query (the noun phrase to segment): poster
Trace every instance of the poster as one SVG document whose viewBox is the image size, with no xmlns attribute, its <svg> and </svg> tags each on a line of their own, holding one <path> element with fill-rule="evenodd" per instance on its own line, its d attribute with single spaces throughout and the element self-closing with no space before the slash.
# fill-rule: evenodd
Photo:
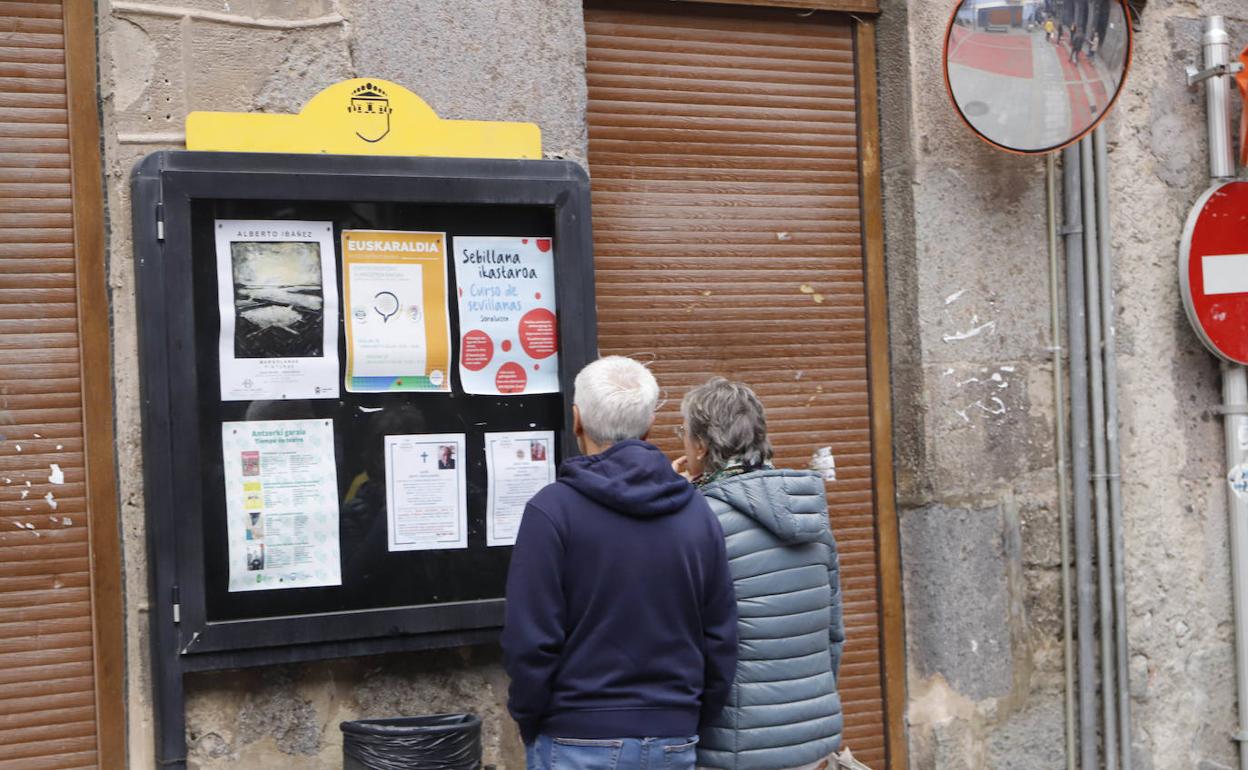
<svg viewBox="0 0 1248 770">
<path fill-rule="evenodd" d="M 461 335 L 459 368 L 464 390 L 469 394 L 511 395 L 559 392 L 558 346 L 552 238 L 491 237 L 457 237 L 453 239 Z"/>
<path fill-rule="evenodd" d="M 338 300 L 332 222 L 273 220 L 217 220 L 215 229 L 220 323 L 219 350 L 222 401 L 330 398 L 338 397 Z"/>
<path fill-rule="evenodd" d="M 229 588 L 230 592 L 341 585 L 338 496 L 332 420 L 319 419 L 224 422 L 222 433 L 229 561 Z"/>
<path fill-rule="evenodd" d="M 450 332 L 445 244 L 445 233 L 365 230 L 345 230 L 342 234 L 344 311 L 346 318 L 346 389 L 351 392 L 450 391 Z"/>
<path fill-rule="evenodd" d="M 487 433 L 485 437 L 488 484 L 487 511 L 487 546 L 507 546 L 514 545 L 522 516 L 527 503 L 540 489 L 555 481 L 554 431 Z"/>
<path fill-rule="evenodd" d="M 388 550 L 393 551 L 467 549 L 467 515 L 464 458 L 465 434 L 441 434 L 437 435 L 394 435 L 384 437 L 388 523 Z"/>
</svg>

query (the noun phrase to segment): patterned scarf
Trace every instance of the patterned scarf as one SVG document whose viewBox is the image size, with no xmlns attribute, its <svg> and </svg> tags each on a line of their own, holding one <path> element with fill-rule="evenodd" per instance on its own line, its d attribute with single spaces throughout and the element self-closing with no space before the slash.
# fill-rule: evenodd
<svg viewBox="0 0 1248 770">
<path fill-rule="evenodd" d="M 691 481 L 697 488 L 701 489 L 719 481 L 759 470 L 768 469 L 774 467 L 769 463 L 763 463 L 755 465 L 747 465 L 742 462 L 733 460 L 718 470 L 708 474 L 704 472 Z"/>
</svg>

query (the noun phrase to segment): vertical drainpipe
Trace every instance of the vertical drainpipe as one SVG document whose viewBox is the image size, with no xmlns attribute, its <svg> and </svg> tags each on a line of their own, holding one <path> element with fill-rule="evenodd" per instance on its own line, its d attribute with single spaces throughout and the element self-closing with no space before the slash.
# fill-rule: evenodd
<svg viewBox="0 0 1248 770">
<path fill-rule="evenodd" d="M 1114 602 L 1114 638 L 1116 650 L 1117 696 L 1119 743 L 1122 770 L 1131 770 L 1133 762 L 1128 663 L 1129 657 L 1125 587 L 1125 543 L 1121 472 L 1121 455 L 1119 435 L 1118 382 L 1116 359 L 1116 317 L 1113 280 L 1112 251 L 1108 180 L 1109 172 L 1107 141 L 1104 126 L 1096 128 L 1093 137 L 1096 156 L 1097 221 L 1101 286 L 1100 309 L 1102 324 L 1105 392 L 1105 440 L 1108 457 L 1108 471 Z"/>
<path fill-rule="evenodd" d="M 1235 494 L 1228 483 L 1227 490 L 1231 535 L 1232 584 L 1234 607 L 1236 673 L 1238 692 L 1238 731 L 1234 738 L 1239 743 L 1240 770 L 1248 770 L 1248 501 Z M 1232 178 L 1237 173 L 1231 137 L 1230 91 L 1229 74 L 1210 77 L 1206 82 L 1210 175 L 1214 181 Z M 1223 362 L 1222 370 L 1227 471 L 1248 460 L 1248 450 L 1241 439 L 1241 434 L 1248 438 L 1248 378 L 1245 367 Z M 1230 57 L 1230 42 L 1222 16 L 1209 16 L 1206 21 L 1203 43 L 1204 65 L 1206 69 L 1228 64 Z"/>
<path fill-rule="evenodd" d="M 1105 770 L 1117 770 L 1117 737 L 1114 689 L 1114 656 L 1112 646 L 1112 587 L 1109 533 L 1109 510 L 1105 437 L 1105 415 L 1101 317 L 1097 310 L 1100 306 L 1099 252 L 1096 209 L 1094 154 L 1093 141 L 1089 136 L 1080 142 L 1083 193 L 1086 300 L 1088 323 L 1088 348 L 1091 401 L 1091 430 L 1096 538 L 1096 562 L 1097 570 L 1101 680 L 1102 734 Z"/>
<path fill-rule="evenodd" d="M 1077 611 L 1080 767 L 1084 770 L 1097 770 L 1097 745 L 1094 642 L 1092 552 L 1092 517 L 1089 478 L 1088 392 L 1087 315 L 1084 272 L 1081 160 L 1078 145 L 1063 150 L 1064 214 L 1065 247 L 1067 264 L 1067 302 L 1070 376 L 1071 386 L 1071 454 L 1077 598 Z"/>
<path fill-rule="evenodd" d="M 1050 297 L 1052 360 L 1055 398 L 1055 436 L 1058 491 L 1063 639 L 1065 750 L 1066 770 L 1076 770 L 1076 746 L 1074 660 L 1071 602 L 1070 569 L 1070 530 L 1068 496 L 1069 488 L 1066 447 L 1066 426 L 1063 353 L 1060 317 L 1061 304 L 1059 299 L 1060 277 L 1057 249 L 1058 234 L 1057 221 L 1057 175 L 1055 154 L 1046 154 L 1046 184 Z"/>
</svg>

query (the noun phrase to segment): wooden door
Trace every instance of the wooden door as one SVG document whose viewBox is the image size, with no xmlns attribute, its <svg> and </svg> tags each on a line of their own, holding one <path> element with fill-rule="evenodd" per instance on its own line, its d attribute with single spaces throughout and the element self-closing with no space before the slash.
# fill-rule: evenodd
<svg viewBox="0 0 1248 770">
<path fill-rule="evenodd" d="M 596 278 L 600 351 L 650 360 L 666 397 L 654 435 L 662 448 L 675 451 L 679 401 L 686 390 L 717 374 L 751 384 L 766 404 L 770 434 L 779 467 L 806 468 L 813 452 L 828 446 L 836 457 L 837 479 L 827 485 L 831 522 L 840 547 L 847 630 L 840 684 L 845 709 L 847 745 L 872 768 L 886 763 L 886 715 L 870 371 L 855 29 L 848 15 L 667 3 L 590 4 L 586 9 L 588 56 L 590 168 L 592 180 Z M 891 502 L 891 480 L 881 493 Z"/>
</svg>

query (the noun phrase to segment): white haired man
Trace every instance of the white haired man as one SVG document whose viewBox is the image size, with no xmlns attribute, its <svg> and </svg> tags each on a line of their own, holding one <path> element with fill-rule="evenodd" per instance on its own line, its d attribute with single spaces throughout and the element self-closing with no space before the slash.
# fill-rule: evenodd
<svg viewBox="0 0 1248 770">
<path fill-rule="evenodd" d="M 702 496 L 674 470 L 661 451 L 644 441 L 653 423 L 660 389 L 650 371 L 634 360 L 612 356 L 591 363 L 576 376 L 573 427 L 582 455 L 563 462 L 557 482 L 541 490 L 526 507 L 511 562 L 503 643 L 504 663 L 511 680 L 509 710 L 521 729 L 529 770 L 635 770 L 648 767 L 669 770 L 693 770 L 696 759 L 697 730 L 721 711 L 736 669 L 737 611 L 721 527 Z"/>
</svg>

